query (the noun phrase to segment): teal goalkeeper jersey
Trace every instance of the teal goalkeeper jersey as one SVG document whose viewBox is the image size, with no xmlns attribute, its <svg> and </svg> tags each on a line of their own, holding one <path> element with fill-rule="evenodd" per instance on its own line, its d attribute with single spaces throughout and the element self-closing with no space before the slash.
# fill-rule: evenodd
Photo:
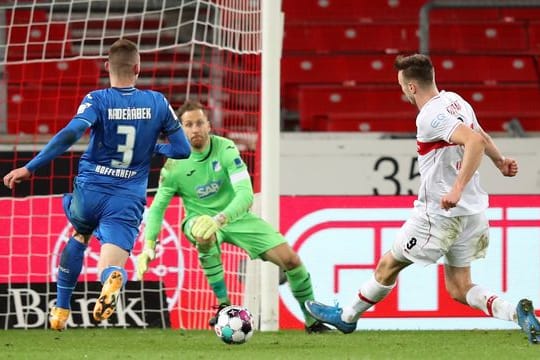
<svg viewBox="0 0 540 360">
<path fill-rule="evenodd" d="M 182 199 L 186 218 L 201 215 L 208 215 L 213 216 L 221 212 L 225 214 L 229 223 L 233 222 L 249 211 L 253 200 L 253 190 L 248 170 L 239 153 L 238 149 L 233 141 L 219 136 L 211 135 L 209 146 L 202 152 L 192 151 L 189 158 L 180 160 L 168 159 L 161 171 L 159 187 L 148 213 L 145 230 L 145 240 L 155 241 L 160 231 L 165 211 L 174 195 L 179 195 Z"/>
</svg>

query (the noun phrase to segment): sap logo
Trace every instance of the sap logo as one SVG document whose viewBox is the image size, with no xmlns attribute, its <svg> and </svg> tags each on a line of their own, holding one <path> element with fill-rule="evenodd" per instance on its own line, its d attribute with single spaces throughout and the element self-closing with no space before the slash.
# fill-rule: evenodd
<svg viewBox="0 0 540 360">
<path fill-rule="evenodd" d="M 221 183 L 221 181 L 215 181 L 198 187 L 197 186 L 196 190 L 198 197 L 201 199 L 211 196 L 219 191 Z"/>
</svg>

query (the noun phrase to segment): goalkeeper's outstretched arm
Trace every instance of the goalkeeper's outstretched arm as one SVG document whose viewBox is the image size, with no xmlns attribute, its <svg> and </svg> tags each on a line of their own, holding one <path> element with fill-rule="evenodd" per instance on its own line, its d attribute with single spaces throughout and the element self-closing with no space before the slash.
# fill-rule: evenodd
<svg viewBox="0 0 540 360">
<path fill-rule="evenodd" d="M 137 257 L 137 274 L 139 279 L 143 278 L 144 274 L 148 269 L 149 262 L 155 258 L 155 249 L 158 236 L 161 230 L 162 223 L 166 209 L 176 192 L 175 186 L 171 176 L 169 176 L 168 171 L 165 167 L 161 170 L 160 179 L 160 183 L 155 197 L 148 211 L 144 235 L 145 241 L 143 252 Z"/>
</svg>

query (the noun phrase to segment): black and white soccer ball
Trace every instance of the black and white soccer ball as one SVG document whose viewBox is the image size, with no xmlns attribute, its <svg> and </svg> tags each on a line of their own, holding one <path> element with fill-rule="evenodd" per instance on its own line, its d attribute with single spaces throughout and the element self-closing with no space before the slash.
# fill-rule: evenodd
<svg viewBox="0 0 540 360">
<path fill-rule="evenodd" d="M 253 317 L 247 308 L 240 306 L 232 305 L 224 308 L 219 312 L 217 322 L 214 328 L 217 335 L 222 341 L 228 344 L 242 344 L 248 341 L 252 337 L 254 330 L 254 322 Z"/>
</svg>

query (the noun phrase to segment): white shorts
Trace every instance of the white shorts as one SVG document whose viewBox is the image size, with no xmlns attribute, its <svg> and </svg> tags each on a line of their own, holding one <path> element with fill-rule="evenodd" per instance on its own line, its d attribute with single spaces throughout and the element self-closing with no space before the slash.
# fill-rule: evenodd
<svg viewBox="0 0 540 360">
<path fill-rule="evenodd" d="M 406 221 L 399 231 L 391 250 L 395 260 L 406 263 L 412 262 L 427 265 L 436 263 L 443 255 L 445 264 L 456 267 L 468 267 L 473 260 L 485 257 L 489 241 L 489 224 L 485 213 L 454 217 L 446 217 L 441 215 L 420 213 L 415 211 L 413 216 Z"/>
</svg>

